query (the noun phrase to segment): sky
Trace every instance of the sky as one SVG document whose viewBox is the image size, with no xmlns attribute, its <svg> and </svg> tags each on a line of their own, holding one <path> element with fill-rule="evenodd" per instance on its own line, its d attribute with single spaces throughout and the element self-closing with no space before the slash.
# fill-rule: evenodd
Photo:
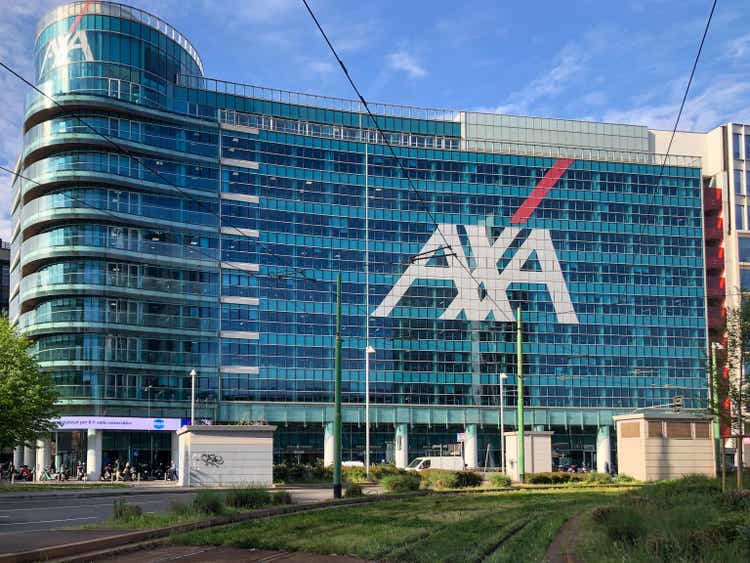
<svg viewBox="0 0 750 563">
<path fill-rule="evenodd" d="M 364 96 L 370 101 L 449 109 L 458 109 L 639 124 L 659 129 L 672 129 L 712 0 L 564 0 L 508 1 L 376 0 L 361 2 L 346 0 L 308 0 Z M 183 33 L 200 53 L 207 76 L 247 84 L 351 98 L 352 92 L 300 0 L 134 0 L 127 2 L 161 17 Z M 750 0 L 720 0 L 678 129 L 704 131 L 730 121 L 750 123 Z M 37 20 L 60 0 L 0 0 L 0 59 L 32 80 L 33 37 Z M 0 164 L 12 168 L 21 148 L 23 105 L 28 87 L 0 68 Z M 9 239 L 10 178 L 0 174 L 0 239 Z"/>
</svg>

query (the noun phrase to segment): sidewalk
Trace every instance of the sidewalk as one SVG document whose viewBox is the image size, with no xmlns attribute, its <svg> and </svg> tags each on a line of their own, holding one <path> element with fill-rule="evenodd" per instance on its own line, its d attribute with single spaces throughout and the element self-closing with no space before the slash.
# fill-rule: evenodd
<svg viewBox="0 0 750 563">
<path fill-rule="evenodd" d="M 79 483 L 73 483 L 69 485 L 51 484 L 31 484 L 37 490 L 22 490 L 18 492 L 9 491 L 5 489 L 0 492 L 0 501 L 35 498 L 57 498 L 106 497 L 139 494 L 153 494 L 194 492 L 196 489 L 180 487 L 176 482 L 151 481 L 136 483 L 126 483 L 127 487 L 104 487 L 92 484 L 87 489 L 85 484 Z M 30 483 L 22 483 L 23 488 L 29 487 Z M 62 487 L 70 486 L 72 490 L 66 491 Z"/>
</svg>

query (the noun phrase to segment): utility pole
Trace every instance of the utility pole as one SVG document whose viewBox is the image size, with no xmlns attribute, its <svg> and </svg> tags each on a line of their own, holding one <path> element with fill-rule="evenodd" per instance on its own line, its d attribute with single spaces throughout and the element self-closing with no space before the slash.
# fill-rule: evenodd
<svg viewBox="0 0 750 563">
<path fill-rule="evenodd" d="M 523 380 L 522 363 L 523 359 L 522 350 L 522 340 L 521 309 L 520 304 L 516 310 L 516 330 L 517 348 L 516 352 L 517 356 L 517 424 L 518 448 L 519 480 L 522 484 L 525 480 L 525 448 L 524 425 L 523 396 Z"/>
<path fill-rule="evenodd" d="M 504 394 L 503 390 L 504 386 L 504 380 L 508 377 L 506 373 L 499 373 L 499 380 L 500 393 L 499 397 L 500 403 L 499 417 L 500 445 L 500 464 L 502 472 L 506 473 L 505 460 L 504 430 Z"/>
<path fill-rule="evenodd" d="M 713 413 L 713 431 L 716 467 L 721 468 L 722 480 L 722 490 L 725 490 L 725 468 L 722 439 L 720 433 L 719 405 L 718 390 L 718 374 L 716 352 L 724 348 L 722 344 L 714 341 L 711 345 L 711 406 Z"/>
<path fill-rule="evenodd" d="M 334 393 L 335 397 L 334 418 L 334 455 L 333 478 L 333 494 L 334 498 L 341 498 L 342 494 L 341 464 L 342 442 L 341 399 L 342 374 L 341 373 L 341 352 L 342 348 L 341 327 L 341 305 L 342 277 L 340 271 L 337 276 L 336 297 L 336 332 L 335 355 L 335 378 Z"/>
</svg>

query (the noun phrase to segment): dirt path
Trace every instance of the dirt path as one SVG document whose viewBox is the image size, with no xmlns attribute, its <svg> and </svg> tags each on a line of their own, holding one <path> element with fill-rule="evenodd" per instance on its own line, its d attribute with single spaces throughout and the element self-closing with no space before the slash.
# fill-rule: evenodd
<svg viewBox="0 0 750 563">
<path fill-rule="evenodd" d="M 578 540 L 583 518 L 583 513 L 580 513 L 567 520 L 560 529 L 550 545 L 546 553 L 545 560 L 550 563 L 581 563 L 579 559 L 575 556 L 575 548 Z"/>
</svg>

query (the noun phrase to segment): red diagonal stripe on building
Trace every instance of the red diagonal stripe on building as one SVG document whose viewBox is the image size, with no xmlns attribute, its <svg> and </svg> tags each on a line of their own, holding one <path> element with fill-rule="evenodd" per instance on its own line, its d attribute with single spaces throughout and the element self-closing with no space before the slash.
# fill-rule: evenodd
<svg viewBox="0 0 750 563">
<path fill-rule="evenodd" d="M 91 5 L 91 0 L 87 0 L 83 5 L 80 13 L 73 22 L 68 32 L 69 35 L 73 33 L 79 25 L 82 18 L 88 10 L 90 3 Z"/>
<path fill-rule="evenodd" d="M 558 159 L 547 172 L 543 178 L 538 182 L 534 189 L 514 214 L 511 219 L 511 224 L 521 224 L 525 223 L 550 190 L 552 189 L 560 178 L 571 165 L 574 161 L 571 159 Z"/>
</svg>

